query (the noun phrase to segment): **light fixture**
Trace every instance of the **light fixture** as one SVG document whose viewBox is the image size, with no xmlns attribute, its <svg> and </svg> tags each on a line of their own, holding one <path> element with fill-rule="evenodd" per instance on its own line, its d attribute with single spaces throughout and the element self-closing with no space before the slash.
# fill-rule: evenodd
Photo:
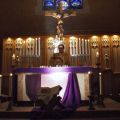
<svg viewBox="0 0 120 120">
<path fill-rule="evenodd" d="M 103 35 L 102 38 L 102 47 L 107 48 L 110 46 L 109 43 L 109 36 L 107 35 Z"/>
<path fill-rule="evenodd" d="M 98 36 L 92 36 L 91 39 L 91 47 L 95 49 L 99 47 L 98 40 Z"/>
<path fill-rule="evenodd" d="M 7 50 L 12 50 L 13 48 L 13 41 L 10 37 L 8 38 L 7 38 L 5 46 Z"/>
<path fill-rule="evenodd" d="M 120 39 L 118 35 L 113 35 L 112 37 L 113 47 L 114 47 L 118 48 L 120 44 Z"/>
</svg>

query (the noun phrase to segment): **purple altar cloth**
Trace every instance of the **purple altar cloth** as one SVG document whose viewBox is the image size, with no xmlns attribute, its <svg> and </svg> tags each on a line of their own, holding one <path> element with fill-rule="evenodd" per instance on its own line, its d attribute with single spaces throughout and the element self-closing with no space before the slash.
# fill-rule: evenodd
<svg viewBox="0 0 120 120">
<path fill-rule="evenodd" d="M 62 100 L 62 104 L 67 107 L 78 107 L 79 106 L 81 101 L 80 92 L 79 88 L 78 83 L 77 77 L 75 73 L 70 73 L 68 77 L 68 81 L 66 89 L 64 96 Z"/>
<path fill-rule="evenodd" d="M 41 74 L 34 74 L 30 75 L 26 75 L 26 92 L 30 99 L 30 100 L 35 101 L 36 101 L 37 97 L 37 92 L 38 90 L 41 86 Z"/>
<path fill-rule="evenodd" d="M 30 68 L 18 68 L 13 71 L 15 73 L 44 73 L 59 72 L 70 72 L 81 73 L 85 73 L 89 71 L 93 71 L 95 69 L 93 67 L 87 66 L 82 67 L 84 66 L 71 66 L 69 67 L 50 67 L 40 68 L 36 67 Z"/>
<path fill-rule="evenodd" d="M 27 94 L 30 98 L 30 99 L 34 101 L 36 98 L 36 92 L 40 85 L 41 80 L 41 76 L 39 75 L 42 75 L 37 73 L 44 73 L 59 72 L 70 72 L 68 77 L 68 81 L 66 89 L 63 97 L 62 102 L 65 105 L 63 106 L 70 107 L 78 107 L 80 104 L 81 100 L 80 91 L 79 89 L 77 77 L 75 73 L 85 73 L 89 71 L 94 71 L 94 68 L 90 67 L 78 67 L 73 66 L 71 67 L 53 67 L 37 68 L 18 68 L 14 70 L 14 73 L 36 73 L 38 74 L 36 75 L 33 74 L 29 76 L 26 76 L 27 80 L 26 78 L 26 87 L 27 91 L 26 89 Z"/>
</svg>

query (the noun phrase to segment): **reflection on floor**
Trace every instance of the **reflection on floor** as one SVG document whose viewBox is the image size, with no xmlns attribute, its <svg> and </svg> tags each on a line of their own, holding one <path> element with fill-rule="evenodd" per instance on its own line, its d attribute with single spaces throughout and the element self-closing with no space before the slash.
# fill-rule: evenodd
<svg viewBox="0 0 120 120">
<path fill-rule="evenodd" d="M 94 106 L 96 111 L 102 111 L 100 110 L 104 111 L 108 110 L 106 111 L 111 110 L 116 110 L 120 111 L 120 102 L 118 102 L 114 100 L 107 98 L 106 97 L 104 101 L 105 107 L 104 108 L 100 107 L 99 107 L 96 105 Z M 79 111 L 88 111 L 88 106 L 83 106 L 81 107 L 80 107 L 76 110 Z"/>
<path fill-rule="evenodd" d="M 106 119 L 107 118 L 109 120 L 120 120 L 120 102 L 117 102 L 109 98 L 105 98 L 104 102 L 105 106 L 105 108 L 101 108 L 96 105 L 94 105 L 95 109 L 96 110 L 88 110 L 88 106 L 82 106 L 76 109 L 76 111 L 68 112 L 64 111 L 64 114 L 66 114 L 65 118 L 63 117 L 62 119 L 69 119 L 73 120 L 71 119 L 78 120 L 76 119 L 85 120 L 91 120 L 95 119 L 100 120 L 102 117 L 102 120 Z M 18 120 L 21 118 L 24 119 L 28 120 L 27 119 L 31 118 L 31 112 L 33 108 L 34 107 L 21 107 L 23 106 L 19 107 L 15 106 L 12 107 L 13 109 L 9 111 L 6 111 L 5 106 L 5 104 L 4 102 L 4 105 L 3 105 L 1 106 L 0 111 L 0 118 L 5 118 L 10 119 L 15 118 L 19 118 Z M 66 117 L 68 114 L 68 118 Z M 5 107 L 4 108 L 2 108 L 3 106 Z M 7 102 L 6 105 L 7 107 Z M 36 114 L 39 115 L 41 114 Z"/>
</svg>

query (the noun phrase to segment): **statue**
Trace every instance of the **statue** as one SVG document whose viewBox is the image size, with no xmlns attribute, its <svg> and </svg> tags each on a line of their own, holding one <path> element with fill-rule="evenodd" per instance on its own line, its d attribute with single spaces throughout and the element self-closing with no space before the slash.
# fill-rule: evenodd
<svg viewBox="0 0 120 120">
<path fill-rule="evenodd" d="M 58 47 L 59 52 L 58 53 L 54 53 L 50 60 L 50 62 L 49 62 L 51 66 L 54 66 L 59 65 L 57 66 L 67 65 L 70 63 L 66 60 L 68 60 L 67 56 L 68 57 L 66 53 L 64 51 L 64 45 L 63 44 L 59 44 Z"/>
<path fill-rule="evenodd" d="M 63 60 L 59 57 L 57 53 L 54 53 L 49 62 L 50 66 L 62 66 L 63 64 Z"/>
<path fill-rule="evenodd" d="M 63 18 L 61 14 L 59 14 L 56 16 L 57 22 L 57 28 L 56 26 L 57 30 L 58 39 L 59 37 L 61 41 L 63 38 L 64 29 L 63 28 L 63 22 L 62 18 Z"/>
</svg>

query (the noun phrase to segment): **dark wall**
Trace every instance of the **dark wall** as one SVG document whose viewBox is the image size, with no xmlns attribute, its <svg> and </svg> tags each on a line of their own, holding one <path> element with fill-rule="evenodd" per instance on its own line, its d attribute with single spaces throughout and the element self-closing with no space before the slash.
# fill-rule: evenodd
<svg viewBox="0 0 120 120">
<path fill-rule="evenodd" d="M 1 37 L 0 40 L 0 75 L 2 71 L 2 53 L 3 45 L 3 41 Z"/>
<path fill-rule="evenodd" d="M 110 70 L 105 70 L 107 71 L 103 71 L 103 75 L 102 79 L 103 85 L 103 92 L 104 96 L 111 97 L 116 100 L 119 101 L 120 101 L 120 74 L 116 74 L 114 73 Z"/>
<path fill-rule="evenodd" d="M 6 0 L 1 0 L 0 3 L 0 36 L 10 36 L 29 35 L 33 35 L 40 34 L 38 35 L 45 34 L 55 34 L 56 32 L 56 20 L 50 17 L 45 17 L 42 8 L 42 0 L 14 0 L 10 1 Z M 73 34 L 88 33 L 92 34 L 97 33 L 104 33 L 102 34 L 111 33 L 119 33 L 120 23 L 119 24 L 120 18 L 119 12 L 120 10 L 120 0 L 84 0 L 84 5 L 82 10 L 78 10 L 77 12 L 77 16 L 75 17 L 65 18 L 64 23 L 65 34 Z"/>
</svg>

